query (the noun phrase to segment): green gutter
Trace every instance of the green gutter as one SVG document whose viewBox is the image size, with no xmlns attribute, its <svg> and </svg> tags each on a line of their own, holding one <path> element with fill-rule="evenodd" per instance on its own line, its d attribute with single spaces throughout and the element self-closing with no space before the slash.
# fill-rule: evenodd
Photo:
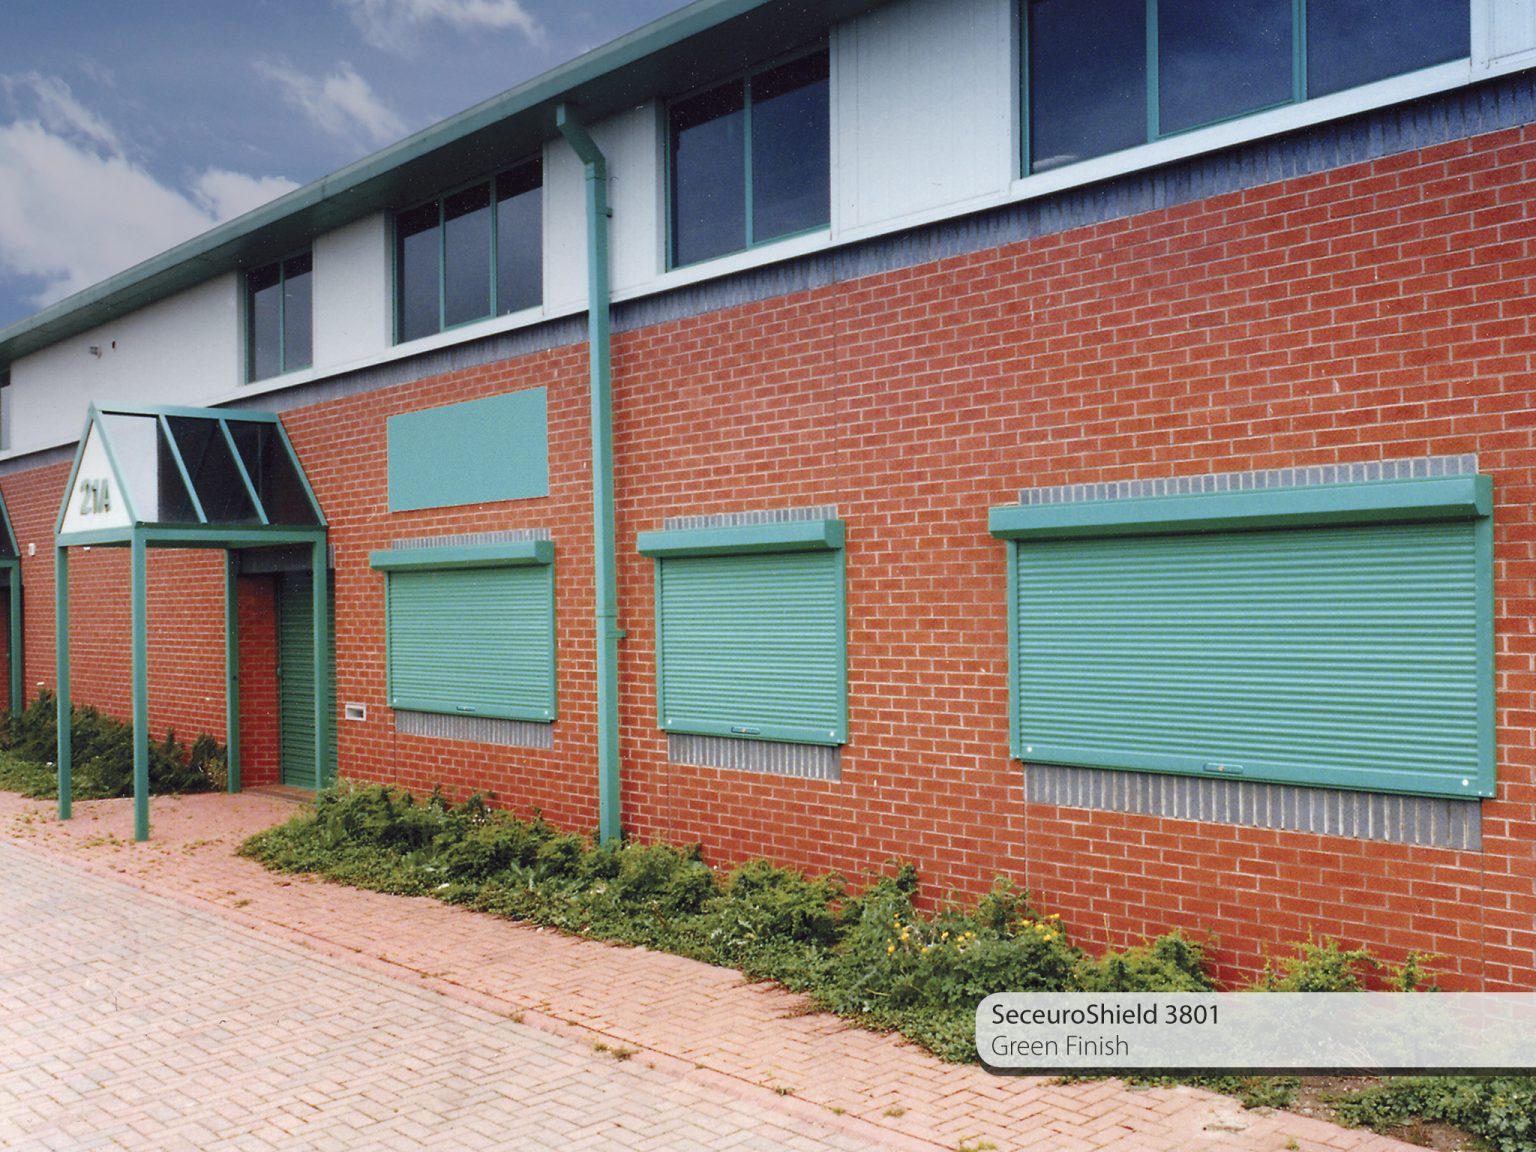
<svg viewBox="0 0 1536 1152">
<path fill-rule="evenodd" d="M 567 104 L 558 106 L 555 124 L 585 166 L 588 233 L 589 325 L 594 523 L 594 580 L 595 584 L 599 818 L 600 841 L 607 844 L 621 837 L 618 690 L 618 641 L 625 633 L 617 624 L 616 543 L 612 422 L 609 257 L 609 209 L 607 199 L 607 170 L 605 157 Z"/>
</svg>

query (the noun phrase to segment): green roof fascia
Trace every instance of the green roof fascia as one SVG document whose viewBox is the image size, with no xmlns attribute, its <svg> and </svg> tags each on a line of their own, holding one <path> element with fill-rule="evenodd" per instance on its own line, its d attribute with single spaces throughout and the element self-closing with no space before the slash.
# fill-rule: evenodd
<svg viewBox="0 0 1536 1152">
<path fill-rule="evenodd" d="M 844 545 L 844 525 L 842 519 L 781 522 L 698 529 L 651 531 L 639 533 L 636 548 L 641 554 L 655 558 L 830 550 L 841 549 Z"/>
<path fill-rule="evenodd" d="M 548 539 L 504 542 L 482 545 L 450 546 L 432 546 L 374 551 L 370 553 L 369 562 L 372 568 L 384 571 L 411 570 L 429 570 L 545 565 L 552 564 L 554 559 L 554 543 Z"/>
<path fill-rule="evenodd" d="M 1481 518 L 1492 515 L 1492 481 L 1488 475 L 1463 476 L 1171 496 L 1001 506 L 990 509 L 989 532 L 1000 539 L 1052 539 L 1206 532 L 1359 523 L 1378 523 Z"/>
<path fill-rule="evenodd" d="M 530 155 L 555 136 L 554 109 L 562 102 L 578 107 L 588 124 L 651 99 L 689 90 L 806 43 L 838 23 L 873 9 L 887 0 L 828 0 L 811 6 L 800 0 L 697 0 L 685 7 L 149 259 L 0 330 L 0 366 L 228 271 L 269 262 L 311 243 L 316 236 L 380 210 L 402 208 L 475 175 L 492 172 Z"/>
</svg>

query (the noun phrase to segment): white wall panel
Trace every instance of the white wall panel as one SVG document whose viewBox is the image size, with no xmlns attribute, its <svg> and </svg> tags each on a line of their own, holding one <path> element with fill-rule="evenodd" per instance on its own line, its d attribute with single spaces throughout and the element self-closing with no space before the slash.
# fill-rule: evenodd
<svg viewBox="0 0 1536 1152">
<path fill-rule="evenodd" d="M 392 333 L 390 309 L 391 291 L 387 217 L 381 212 L 319 237 L 314 243 L 314 365 L 321 369 L 377 354 L 390 346 Z"/>
<path fill-rule="evenodd" d="M 1501 71 L 1525 65 L 1536 59 L 1536 0 L 1472 0 L 1473 35 L 1472 39 L 1474 76 L 1480 72 Z"/>
<path fill-rule="evenodd" d="M 652 282 L 661 270 L 663 200 L 660 190 L 659 114 L 654 101 L 587 127 L 607 160 L 610 178 L 611 232 L 611 277 L 615 292 Z M 544 172 L 544 285 L 546 310 L 558 312 L 585 306 L 587 298 L 586 231 L 584 169 L 571 147 L 561 138 L 546 145 Z"/>
<path fill-rule="evenodd" d="M 1009 0 L 902 0 L 839 27 L 834 42 L 834 237 L 863 232 L 956 205 L 1005 195 L 1015 168 L 1013 26 Z"/>
<path fill-rule="evenodd" d="M 89 403 L 199 405 L 233 390 L 242 379 L 240 277 L 229 273 L 16 361 L 11 366 L 12 448 L 19 452 L 73 441 L 81 432 Z"/>
</svg>

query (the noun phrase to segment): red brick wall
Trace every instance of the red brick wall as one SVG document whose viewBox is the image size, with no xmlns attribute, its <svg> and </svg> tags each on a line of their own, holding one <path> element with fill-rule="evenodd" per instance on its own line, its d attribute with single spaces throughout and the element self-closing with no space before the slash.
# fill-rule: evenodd
<svg viewBox="0 0 1536 1152">
<path fill-rule="evenodd" d="M 1531 227 L 1536 128 L 1482 137 L 616 336 L 615 427 L 619 523 L 624 821 L 631 835 L 701 841 L 714 862 L 759 855 L 859 878 L 893 858 L 914 860 L 936 894 L 980 892 L 999 873 L 1023 882 L 1090 945 L 1121 944 L 1174 927 L 1215 931 L 1223 975 L 1255 971 L 1266 949 L 1316 930 L 1399 958 L 1411 947 L 1439 952 L 1454 985 L 1536 988 L 1536 415 L 1531 384 L 1536 230 Z M 1007 746 L 1004 547 L 986 535 L 986 511 L 1027 486 L 1468 453 L 1495 479 L 1499 798 L 1484 805 L 1484 851 L 1464 852 L 1026 804 Z M 343 773 L 405 784 L 494 791 L 501 802 L 583 830 L 596 824 L 586 348 L 575 346 L 328 403 L 284 416 L 332 526 L 337 553 L 338 700 L 367 703 L 368 721 L 338 725 Z M 654 718 L 652 573 L 634 538 L 672 514 L 695 514 L 835 502 L 847 524 L 850 738 L 838 784 L 670 765 Z M 396 735 L 384 698 L 383 582 L 366 557 L 395 537 L 548 526 L 556 542 L 560 717 L 547 752 Z M 550 497 L 390 515 L 385 510 L 385 421 L 390 414 L 539 385 L 549 388 Z M 95 623 L 78 631 L 76 689 L 120 705 L 126 624 L 125 582 L 109 596 L 107 558 L 92 559 Z M 167 723 L 217 722 L 200 679 L 221 672 L 190 651 L 213 615 L 185 608 L 181 646 L 157 640 L 153 703 Z M 51 471 L 4 480 L 12 511 L 45 503 L 51 520 L 63 480 Z M 28 596 L 28 678 L 52 671 L 34 663 L 52 607 Z M 220 588 L 200 572 L 160 576 L 155 588 L 181 583 Z"/>
</svg>

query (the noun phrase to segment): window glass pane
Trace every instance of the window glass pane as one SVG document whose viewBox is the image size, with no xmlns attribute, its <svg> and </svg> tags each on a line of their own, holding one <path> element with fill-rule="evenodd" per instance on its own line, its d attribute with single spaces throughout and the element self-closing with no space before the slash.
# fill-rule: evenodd
<svg viewBox="0 0 1536 1152">
<path fill-rule="evenodd" d="M 541 166 L 535 163 L 497 177 L 497 278 L 498 312 L 503 314 L 538 305 L 542 299 L 542 205 Z"/>
<path fill-rule="evenodd" d="M 735 82 L 674 105 L 670 114 L 673 264 L 683 265 L 744 248 L 746 243 L 745 192 L 744 84 Z"/>
<path fill-rule="evenodd" d="M 285 261 L 283 265 L 284 313 L 283 371 L 293 371 L 310 366 L 312 361 L 312 258 L 309 253 Z"/>
<path fill-rule="evenodd" d="M 187 471 L 209 523 L 253 523 L 259 520 L 217 420 L 168 416 L 167 420 Z"/>
<path fill-rule="evenodd" d="M 397 269 L 399 340 L 406 341 L 437 332 L 440 328 L 439 288 L 440 282 L 438 203 L 434 202 L 398 215 L 397 220 Z"/>
<path fill-rule="evenodd" d="M 1158 0 L 1160 129 L 1165 135 L 1290 101 L 1293 87 L 1292 0 Z"/>
<path fill-rule="evenodd" d="M 829 220 L 829 151 L 828 56 L 824 51 L 752 77 L 752 123 L 753 241 L 757 242 L 826 225 Z"/>
<path fill-rule="evenodd" d="M 248 301 L 249 379 L 260 380 L 277 375 L 282 371 L 280 349 L 280 289 L 279 265 L 274 264 L 249 272 L 247 277 Z"/>
<path fill-rule="evenodd" d="M 276 524 L 310 526 L 318 523 L 303 483 L 274 426 L 266 422 L 229 420 L 228 425 L 243 462 L 271 523 Z"/>
<path fill-rule="evenodd" d="M 491 240 L 490 185 L 485 184 L 446 197 L 444 205 L 444 327 L 486 317 L 491 314 Z"/>
<path fill-rule="evenodd" d="M 1307 91 L 1311 98 L 1470 55 L 1470 18 L 1468 0 L 1307 0 Z"/>
<path fill-rule="evenodd" d="M 196 519 L 159 429 L 158 420 L 153 417 L 104 412 L 100 417 L 102 428 L 108 439 L 122 483 L 128 490 L 135 517 L 142 522 Z M 181 516 L 162 515 L 162 492 L 169 489 L 168 507 Z"/>
<path fill-rule="evenodd" d="M 1075 0 L 1033 0 L 1029 7 L 1028 62 L 1029 170 L 1036 173 L 1147 142 L 1146 0 L 1099 0 L 1093 4 Z"/>
</svg>

